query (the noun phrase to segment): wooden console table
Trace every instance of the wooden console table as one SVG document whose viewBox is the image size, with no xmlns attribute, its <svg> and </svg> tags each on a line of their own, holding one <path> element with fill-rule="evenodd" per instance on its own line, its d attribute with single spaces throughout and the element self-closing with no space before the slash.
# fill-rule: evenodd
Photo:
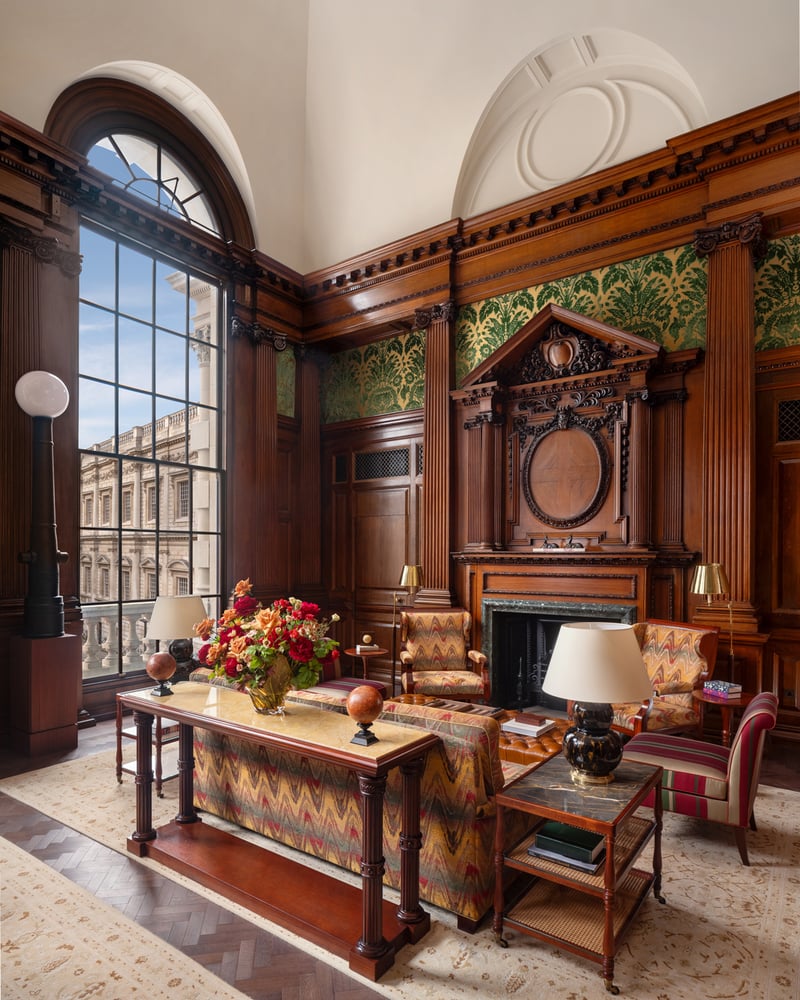
<svg viewBox="0 0 800 1000">
<path fill-rule="evenodd" d="M 350 743 L 358 727 L 347 715 L 292 703 L 284 716 L 261 716 L 254 711 L 248 697 L 240 692 L 193 682 L 177 684 L 172 695 L 158 698 L 148 690 L 120 694 L 121 705 L 132 710 L 136 731 L 136 827 L 126 843 L 130 853 L 147 856 L 194 879 L 347 960 L 352 970 L 374 981 L 393 965 L 395 952 L 406 943 L 419 940 L 430 928 L 430 915 L 419 904 L 420 777 L 428 751 L 439 741 L 435 734 L 393 723 L 377 722 L 371 727 L 380 741 L 366 747 Z M 193 803 L 193 727 L 230 735 L 266 748 L 276 748 L 333 763 L 357 774 L 361 798 L 362 830 L 361 889 L 201 822 Z M 178 744 L 179 812 L 173 821 L 157 831 L 152 827 L 152 730 L 155 717 L 173 720 L 179 724 Z M 387 774 L 398 766 L 402 772 L 401 895 L 399 910 L 382 898 L 383 858 L 383 802 Z"/>
</svg>

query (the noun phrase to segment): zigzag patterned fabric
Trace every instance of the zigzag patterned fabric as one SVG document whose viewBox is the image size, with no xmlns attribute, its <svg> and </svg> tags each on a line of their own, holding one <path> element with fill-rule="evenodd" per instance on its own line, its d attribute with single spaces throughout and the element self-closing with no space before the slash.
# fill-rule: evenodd
<svg viewBox="0 0 800 1000">
<path fill-rule="evenodd" d="M 415 672 L 458 670 L 466 670 L 467 640 L 471 626 L 471 616 L 467 613 L 415 613 L 403 618 L 403 628 L 401 638 L 405 643 L 406 651 L 411 655 Z"/>
<path fill-rule="evenodd" d="M 633 627 L 641 648 L 654 694 L 646 725 L 647 730 L 672 729 L 689 729 L 699 727 L 700 717 L 694 705 L 692 691 L 707 668 L 706 660 L 700 650 L 701 633 L 684 627 L 656 624 L 644 621 L 635 623 Z M 614 724 L 628 728 L 634 727 L 632 720 L 639 710 L 639 704 L 613 704 Z"/>
<path fill-rule="evenodd" d="M 382 719 L 422 726 L 439 734 L 440 744 L 429 752 L 421 780 L 421 824 L 423 843 L 420 858 L 420 898 L 452 912 L 470 922 L 480 920 L 492 906 L 494 883 L 494 836 L 497 817 L 492 794 L 504 781 L 498 752 L 499 726 L 494 719 L 440 711 L 424 707 L 386 703 Z M 360 872 L 361 820 L 357 777 L 345 769 L 289 753 L 258 748 L 248 743 L 195 729 L 195 802 L 197 807 L 351 871 Z M 395 769 L 387 780 L 384 814 L 385 882 L 395 888 L 400 887 L 401 776 Z M 507 823 L 509 844 L 523 836 L 527 821 L 523 814 L 511 814 Z"/>
</svg>

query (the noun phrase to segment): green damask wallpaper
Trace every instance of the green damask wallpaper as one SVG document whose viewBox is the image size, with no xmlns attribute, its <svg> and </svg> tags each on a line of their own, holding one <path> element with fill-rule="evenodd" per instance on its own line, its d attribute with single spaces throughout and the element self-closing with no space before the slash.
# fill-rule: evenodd
<svg viewBox="0 0 800 1000">
<path fill-rule="evenodd" d="M 757 266 L 754 293 L 755 301 L 756 350 L 793 346 L 800 344 L 800 234 L 769 242 L 766 256 Z"/>
<path fill-rule="evenodd" d="M 289 345 L 285 350 L 277 354 L 277 410 L 279 415 L 294 417 L 295 413 L 295 377 L 296 361 L 293 347 Z"/>
<path fill-rule="evenodd" d="M 635 259 L 530 288 L 464 307 L 459 313 L 456 334 L 456 378 L 458 383 L 474 368 L 515 333 L 547 304 L 552 303 L 661 344 L 669 350 L 703 345 L 705 337 L 706 265 L 690 246 Z"/>
<path fill-rule="evenodd" d="M 413 332 L 377 342 L 333 356 L 321 380 L 322 397 L 321 404 L 323 423 L 327 423 L 422 408 L 424 395 L 425 342 L 422 332 Z"/>
<path fill-rule="evenodd" d="M 669 351 L 705 345 L 707 261 L 698 258 L 690 245 L 624 262 L 465 306 L 459 312 L 456 325 L 456 384 L 545 306 L 551 302 L 661 344 Z M 407 410 L 423 406 L 424 372 L 424 334 L 413 332 L 334 356 L 322 380 L 322 414 L 326 423 Z M 756 343 L 757 350 L 800 344 L 800 234 L 773 241 L 757 267 L 755 285 Z"/>
</svg>

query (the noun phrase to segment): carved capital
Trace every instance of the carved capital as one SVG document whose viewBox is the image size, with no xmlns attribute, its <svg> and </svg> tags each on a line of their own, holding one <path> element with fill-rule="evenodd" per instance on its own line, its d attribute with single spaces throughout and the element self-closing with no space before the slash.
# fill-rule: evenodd
<svg viewBox="0 0 800 1000">
<path fill-rule="evenodd" d="M 697 230 L 693 244 L 696 254 L 700 257 L 708 256 L 721 246 L 728 243 L 737 242 L 750 248 L 754 260 L 760 259 L 766 251 L 767 243 L 763 230 L 761 213 L 756 213 L 748 218 L 734 222 L 726 222 L 719 226 L 703 230 Z"/>
<path fill-rule="evenodd" d="M 444 322 L 448 323 L 453 321 L 455 317 L 455 304 L 451 299 L 445 302 L 428 308 L 416 309 L 414 316 L 414 323 L 415 329 L 422 330 L 427 329 L 433 322 Z"/>
<path fill-rule="evenodd" d="M 492 411 L 486 411 L 479 413 L 465 421 L 463 427 L 467 430 L 472 430 L 479 427 L 484 424 L 493 425 L 500 425 L 504 423 L 504 418 L 502 414 Z"/>
<path fill-rule="evenodd" d="M 255 346 L 266 343 L 273 347 L 277 352 L 282 352 L 287 347 L 287 338 L 285 334 L 270 328 L 264 327 L 257 323 L 248 324 L 235 315 L 231 317 L 230 330 L 230 336 L 234 338 L 245 337 Z"/>
<path fill-rule="evenodd" d="M 80 254 L 63 249 L 56 239 L 50 238 L 35 234 L 26 228 L 12 224 L 8 220 L 0 218 L 0 246 L 16 246 L 32 254 L 38 262 L 56 265 L 67 277 L 75 278 L 81 274 L 81 258 Z"/>
</svg>

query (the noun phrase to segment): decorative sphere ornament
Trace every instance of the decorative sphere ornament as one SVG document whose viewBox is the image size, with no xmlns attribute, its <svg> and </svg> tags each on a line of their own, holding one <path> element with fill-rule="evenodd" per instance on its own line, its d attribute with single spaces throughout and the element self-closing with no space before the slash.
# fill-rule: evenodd
<svg viewBox="0 0 800 1000">
<path fill-rule="evenodd" d="M 172 690 L 168 682 L 175 672 L 177 664 L 173 656 L 167 652 L 156 652 L 150 656 L 146 664 L 146 673 L 154 680 L 160 684 L 150 693 L 161 697 L 172 694 Z"/>
<path fill-rule="evenodd" d="M 362 637 L 362 645 L 371 645 L 373 638 L 371 634 L 364 634 Z"/>
<path fill-rule="evenodd" d="M 359 729 L 350 742 L 366 746 L 377 742 L 378 738 L 370 729 L 371 724 L 381 712 L 383 705 L 383 697 L 377 689 L 368 685 L 361 685 L 351 690 L 347 697 L 346 702 L 347 711 L 351 718 L 358 723 Z"/>
</svg>

